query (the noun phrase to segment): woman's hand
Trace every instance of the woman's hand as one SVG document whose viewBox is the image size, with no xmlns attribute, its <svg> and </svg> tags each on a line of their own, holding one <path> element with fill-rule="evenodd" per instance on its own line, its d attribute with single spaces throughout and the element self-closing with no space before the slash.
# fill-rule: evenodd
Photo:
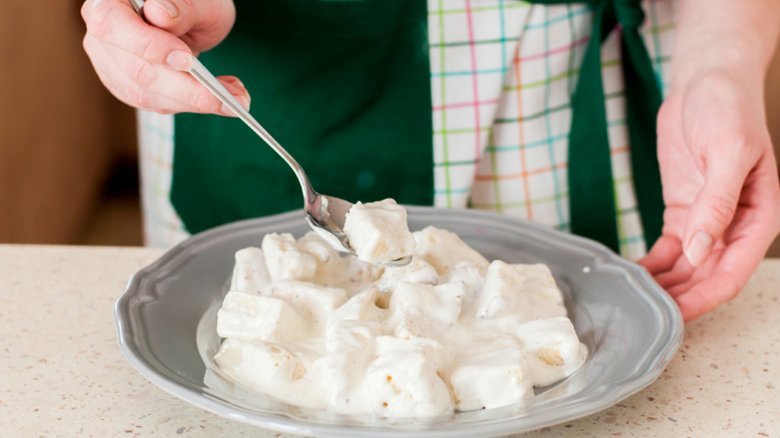
<svg viewBox="0 0 780 438">
<path fill-rule="evenodd" d="M 676 299 L 686 321 L 695 318 L 737 295 L 758 265 L 780 228 L 780 189 L 775 159 L 765 120 L 762 85 L 753 82 L 736 69 L 711 68 L 685 78 L 676 85 L 664 103 L 658 117 L 658 150 L 664 197 L 666 205 L 663 234 L 642 263 L 662 286 Z"/>
<path fill-rule="evenodd" d="M 759 264 L 769 246 L 780 230 L 780 190 L 775 159 L 766 123 L 764 104 L 764 82 L 767 68 L 780 35 L 780 4 L 775 0 L 755 0 L 748 2 L 735 2 L 731 0 L 682 0 L 677 3 L 674 55 L 671 67 L 672 87 L 658 115 L 658 152 L 664 199 L 666 206 L 662 235 L 641 263 L 676 300 L 686 321 L 695 318 L 736 296 Z"/>
<path fill-rule="evenodd" d="M 186 72 L 191 66 L 194 55 L 215 46 L 225 38 L 235 21 L 235 10 L 232 0 L 148 0 L 143 8 L 146 22 L 134 11 L 128 0 L 87 0 L 82 7 L 82 15 L 87 25 L 87 33 L 82 43 L 102 83 L 118 98 L 131 106 L 163 113 L 190 112 L 233 115 L 231 111 Z M 250 99 L 247 90 L 236 77 L 224 76 L 218 79 L 248 109 Z"/>
</svg>

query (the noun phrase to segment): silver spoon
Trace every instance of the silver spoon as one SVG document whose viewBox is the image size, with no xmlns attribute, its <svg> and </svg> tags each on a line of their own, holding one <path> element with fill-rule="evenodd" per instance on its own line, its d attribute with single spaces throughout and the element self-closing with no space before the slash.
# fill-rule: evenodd
<svg viewBox="0 0 780 438">
<path fill-rule="evenodd" d="M 279 155 L 290 167 L 296 175 L 303 192 L 305 217 L 310 227 L 331 246 L 338 251 L 356 255 L 356 254 L 343 230 L 346 214 L 353 204 L 341 198 L 320 194 L 314 190 L 304 170 L 294 158 L 274 139 L 215 77 L 208 70 L 197 58 L 193 58 L 189 73 L 232 111 Z M 387 266 L 405 266 L 412 260 L 410 256 L 384 263 Z M 136 11 L 143 19 L 143 6 L 146 0 L 128 0 Z"/>
</svg>

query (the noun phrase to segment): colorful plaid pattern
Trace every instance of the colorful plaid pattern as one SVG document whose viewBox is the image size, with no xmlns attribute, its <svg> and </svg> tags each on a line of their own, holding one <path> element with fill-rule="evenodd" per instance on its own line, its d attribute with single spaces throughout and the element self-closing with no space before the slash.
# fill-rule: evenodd
<svg viewBox="0 0 780 438">
<path fill-rule="evenodd" d="M 470 207 L 500 212 L 568 231 L 567 149 L 570 120 L 570 98 L 590 31 L 591 13 L 586 5 L 540 6 L 514 0 L 428 0 L 432 97 L 433 101 L 435 205 L 442 207 Z M 173 143 L 173 117 L 139 111 L 142 179 L 147 245 L 169 246 L 187 235 L 169 200 Z M 631 178 L 618 39 L 613 34 L 603 46 L 602 59 L 619 226 L 622 254 L 630 258 L 638 258 L 646 252 Z M 642 32 L 663 89 L 667 84 L 673 22 L 672 0 L 643 1 L 647 17 Z"/>
<path fill-rule="evenodd" d="M 567 176 L 568 133 L 571 120 L 570 99 L 590 32 L 591 13 L 586 5 L 543 6 L 507 0 L 429 0 L 429 31 L 434 123 L 435 205 L 443 207 L 470 207 L 494 211 L 538 222 L 563 230 L 569 230 Z M 614 32 L 602 48 L 603 69 L 621 252 L 628 258 L 638 258 L 646 252 L 631 175 L 619 42 Z M 668 81 L 667 66 L 670 54 L 673 13 L 671 1 L 643 2 L 648 17 L 642 31 L 661 83 Z"/>
<path fill-rule="evenodd" d="M 174 138 L 174 120 L 173 116 L 138 110 L 137 115 L 139 138 L 139 155 L 145 244 L 149 246 L 164 247 L 170 246 L 184 239 L 188 236 L 170 200 L 170 191 L 172 179 L 172 165 Z"/>
</svg>

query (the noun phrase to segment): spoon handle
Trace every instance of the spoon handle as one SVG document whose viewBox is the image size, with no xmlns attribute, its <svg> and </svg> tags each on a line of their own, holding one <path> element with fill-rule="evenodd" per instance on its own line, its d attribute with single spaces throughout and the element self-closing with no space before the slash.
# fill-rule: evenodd
<svg viewBox="0 0 780 438">
<path fill-rule="evenodd" d="M 260 137 L 288 164 L 295 174 L 300 184 L 304 194 L 304 200 L 307 206 L 316 195 L 304 170 L 300 165 L 276 140 L 236 99 L 197 58 L 193 57 L 192 66 L 189 73 L 215 96 Z M 143 6 L 146 0 L 128 0 L 136 11 L 143 19 Z"/>
<path fill-rule="evenodd" d="M 237 100 L 213 75 L 197 58 L 193 58 L 192 69 L 188 72 L 223 103 L 272 148 L 291 168 L 298 178 L 301 185 L 305 192 L 311 190 L 307 176 L 298 162 L 277 141 Z"/>
</svg>

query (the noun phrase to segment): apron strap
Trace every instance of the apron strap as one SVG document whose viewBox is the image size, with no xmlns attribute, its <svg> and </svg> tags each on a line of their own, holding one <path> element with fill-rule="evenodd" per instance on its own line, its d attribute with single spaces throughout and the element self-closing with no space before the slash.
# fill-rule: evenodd
<svg viewBox="0 0 780 438">
<path fill-rule="evenodd" d="M 571 101 L 572 119 L 569 137 L 569 160 L 568 169 L 571 232 L 602 242 L 615 251 L 619 251 L 619 236 L 616 219 L 617 215 L 610 152 L 601 64 L 601 45 L 613 30 L 619 27 L 621 38 L 622 70 L 624 75 L 631 162 L 640 216 L 648 249 L 661 234 L 664 207 L 657 153 L 656 117 L 662 101 L 662 97 L 649 55 L 639 31 L 645 17 L 639 0 L 527 0 L 531 3 L 551 5 L 556 4 L 585 3 L 592 7 L 594 13 L 592 34 L 584 56 L 577 85 Z"/>
</svg>

